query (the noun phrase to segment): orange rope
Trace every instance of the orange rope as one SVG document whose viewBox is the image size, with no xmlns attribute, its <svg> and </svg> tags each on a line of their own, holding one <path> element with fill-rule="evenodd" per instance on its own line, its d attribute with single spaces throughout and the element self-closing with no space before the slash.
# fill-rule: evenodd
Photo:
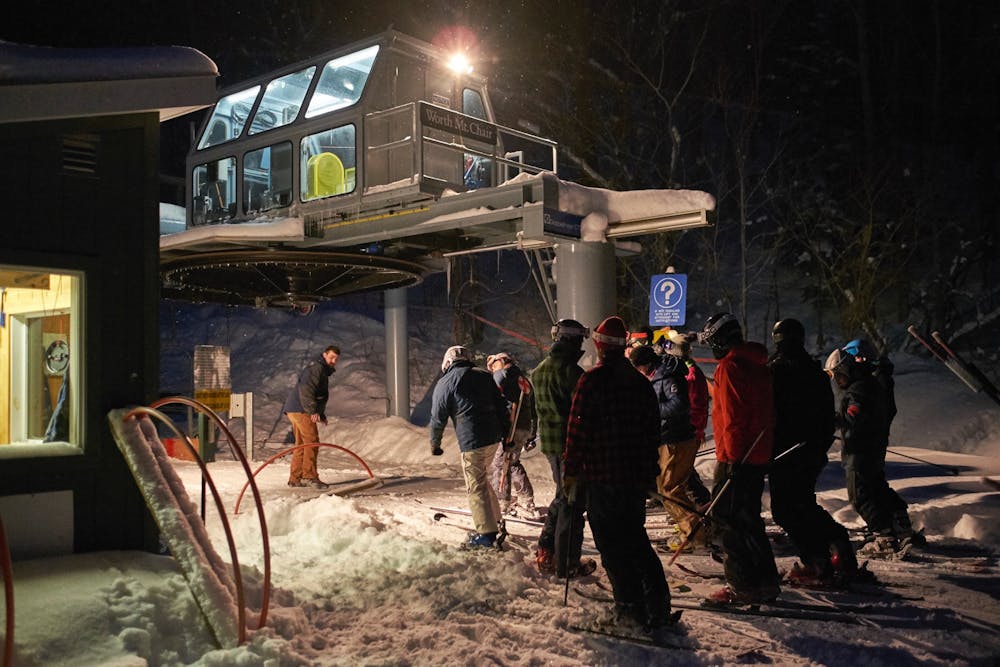
<svg viewBox="0 0 1000 667">
<path fill-rule="evenodd" d="M 544 350 L 546 347 L 537 341 L 520 334 L 514 331 L 505 328 L 496 323 L 486 319 L 468 310 L 463 310 L 462 312 L 472 317 L 509 335 Z"/>
</svg>

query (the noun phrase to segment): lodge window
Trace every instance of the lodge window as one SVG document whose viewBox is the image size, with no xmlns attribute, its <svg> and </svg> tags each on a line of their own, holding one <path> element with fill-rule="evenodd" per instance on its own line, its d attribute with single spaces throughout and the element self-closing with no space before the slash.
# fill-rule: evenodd
<svg viewBox="0 0 1000 667">
<path fill-rule="evenodd" d="M 85 383 L 85 370 L 83 361 L 82 312 L 83 277 L 81 273 L 37 267 L 0 265 L 0 458 L 81 453 L 81 397 Z"/>
</svg>

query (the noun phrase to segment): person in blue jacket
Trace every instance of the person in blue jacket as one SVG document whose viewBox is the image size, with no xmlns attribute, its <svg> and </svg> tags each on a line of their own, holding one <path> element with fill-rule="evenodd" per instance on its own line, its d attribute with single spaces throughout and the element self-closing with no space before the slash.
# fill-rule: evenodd
<svg viewBox="0 0 1000 667">
<path fill-rule="evenodd" d="M 676 523 L 679 533 L 668 545 L 673 550 L 684 544 L 687 548 L 708 548 L 709 542 L 706 528 L 694 533 L 699 516 L 692 510 L 687 491 L 687 484 L 694 467 L 698 446 L 691 420 L 686 365 L 680 357 L 669 355 L 659 356 L 651 346 L 641 345 L 629 350 L 629 360 L 652 384 L 658 398 L 660 419 L 659 440 L 659 459 L 660 473 L 657 479 L 657 492 L 664 507 Z"/>
<path fill-rule="evenodd" d="M 462 465 L 470 509 L 475 529 L 470 535 L 465 546 L 472 548 L 498 548 L 498 522 L 501 515 L 498 500 L 489 480 L 488 472 L 498 446 L 510 429 L 510 421 L 506 402 L 489 371 L 475 367 L 470 351 L 462 346 L 451 346 L 445 353 L 441 368 L 443 374 L 433 391 L 430 425 L 431 454 L 437 456 L 444 454 L 441 446 L 444 429 L 450 417 L 454 425 L 461 453 Z"/>
</svg>

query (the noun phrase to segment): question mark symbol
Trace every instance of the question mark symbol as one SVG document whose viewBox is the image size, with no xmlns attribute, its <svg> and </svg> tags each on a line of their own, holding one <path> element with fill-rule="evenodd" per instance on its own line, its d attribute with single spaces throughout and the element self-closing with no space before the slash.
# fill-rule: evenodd
<svg viewBox="0 0 1000 667">
<path fill-rule="evenodd" d="M 677 288 L 677 285 L 671 280 L 665 280 L 661 282 L 660 289 L 664 294 L 665 298 L 665 303 L 668 304 L 671 302 L 673 295 Z"/>
</svg>

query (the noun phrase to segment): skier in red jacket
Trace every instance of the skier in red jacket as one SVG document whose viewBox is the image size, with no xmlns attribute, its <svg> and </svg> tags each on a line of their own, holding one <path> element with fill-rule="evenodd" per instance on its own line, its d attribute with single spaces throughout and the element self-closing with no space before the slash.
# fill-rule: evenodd
<svg viewBox="0 0 1000 667">
<path fill-rule="evenodd" d="M 744 341 L 741 327 L 733 314 L 721 313 L 710 317 L 698 338 L 712 348 L 713 356 L 719 360 L 714 377 L 714 399 L 712 417 L 717 463 L 714 480 L 712 516 L 725 557 L 724 564 L 727 586 L 712 594 L 706 602 L 720 605 L 756 603 L 773 600 L 780 593 L 779 576 L 761 515 L 761 499 L 766 471 L 772 455 L 774 418 L 772 380 L 767 364 L 768 354 L 763 344 Z"/>
</svg>

